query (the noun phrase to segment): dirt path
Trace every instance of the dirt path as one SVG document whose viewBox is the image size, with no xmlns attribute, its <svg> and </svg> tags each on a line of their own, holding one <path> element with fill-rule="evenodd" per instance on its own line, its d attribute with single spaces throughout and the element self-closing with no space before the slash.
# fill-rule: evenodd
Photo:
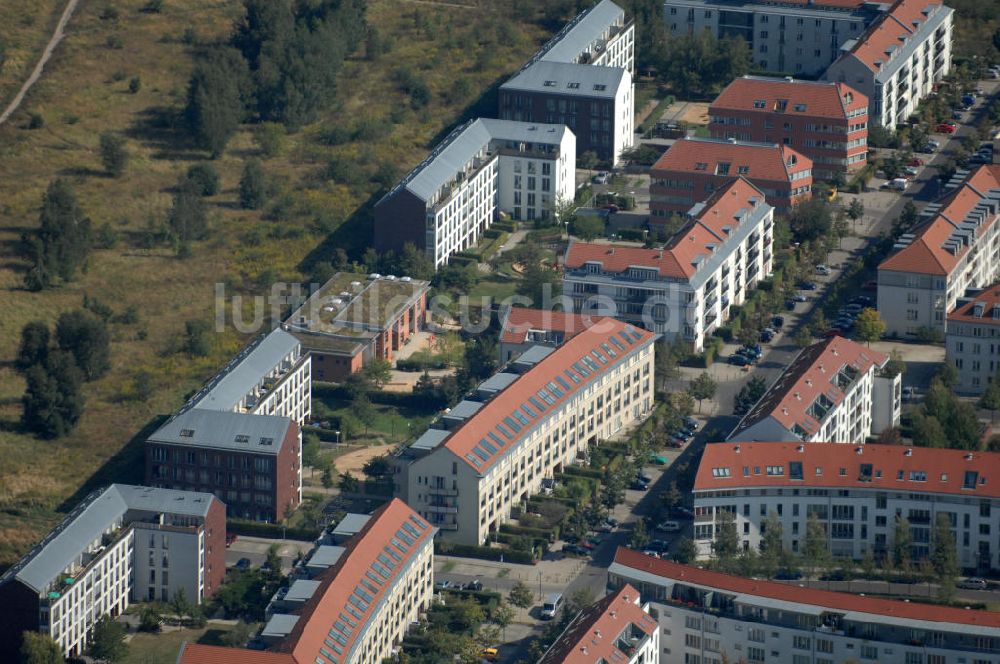
<svg viewBox="0 0 1000 664">
<path fill-rule="evenodd" d="M 65 29 L 78 3 L 78 0 L 68 0 L 61 16 L 51 37 L 29 77 L 25 81 L 16 95 L 0 116 L 0 124 L 4 123 L 18 109 L 27 93 L 40 77 L 45 65 L 50 58 L 56 47 L 63 38 Z"/>
<path fill-rule="evenodd" d="M 338 473 L 344 474 L 349 472 L 356 477 L 361 477 L 363 468 L 366 462 L 372 458 L 388 453 L 397 446 L 395 445 L 384 445 L 368 447 L 350 452 L 339 457 L 334 461 L 334 465 Z"/>
</svg>

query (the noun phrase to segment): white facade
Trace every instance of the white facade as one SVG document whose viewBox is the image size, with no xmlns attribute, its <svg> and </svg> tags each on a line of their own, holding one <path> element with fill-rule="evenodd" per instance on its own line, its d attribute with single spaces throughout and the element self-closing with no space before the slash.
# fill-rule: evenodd
<svg viewBox="0 0 1000 664">
<path fill-rule="evenodd" d="M 752 1 L 722 3 L 718 0 L 664 0 L 664 17 L 670 36 L 697 34 L 707 29 L 717 39 L 730 35 L 744 37 L 750 48 L 755 68 L 777 73 L 804 75 L 819 75 L 837 58 L 843 43 L 860 35 L 876 14 L 866 8 L 842 9 L 824 6 L 821 1 L 809 4 L 783 5 Z"/>
<path fill-rule="evenodd" d="M 757 196 L 756 202 L 740 209 L 741 218 L 719 220 L 711 201 L 685 230 L 678 233 L 676 242 L 660 250 L 639 249 L 635 246 L 570 243 L 563 278 L 563 293 L 573 299 L 573 310 L 584 314 L 613 316 L 658 333 L 669 339 L 680 339 L 692 343 L 695 352 L 702 352 L 706 338 L 729 318 L 730 307 L 742 305 L 757 282 L 770 276 L 772 270 L 773 222 L 774 209 L 765 203 L 763 194 L 746 183 L 744 187 Z M 689 245 L 704 244 L 702 253 L 691 257 Z M 667 267 L 686 262 L 692 266 L 676 272 Z M 715 228 L 723 224 L 730 230 L 722 232 Z M 728 203 L 724 192 L 722 203 Z"/>
<path fill-rule="evenodd" d="M 614 320 L 605 325 L 586 330 L 561 346 L 493 398 L 428 452 L 419 453 L 410 447 L 396 457 L 396 494 L 440 531 L 441 537 L 465 544 L 480 544 L 510 517 L 511 509 L 540 490 L 542 480 L 587 454 L 588 447 L 646 419 L 653 406 L 654 335 L 639 332 Z M 594 352 L 610 354 L 603 346 L 618 345 L 621 331 L 628 331 L 627 352 L 618 352 L 604 364 L 586 368 L 586 375 L 577 368 Z"/>
<path fill-rule="evenodd" d="M 557 131 L 554 125 L 529 125 L 528 132 L 537 132 L 538 139 L 530 149 L 524 141 L 503 139 L 500 135 L 497 142 L 499 156 L 497 176 L 498 207 L 500 211 L 518 220 L 547 219 L 560 202 L 573 202 L 575 195 L 575 168 L 576 138 L 572 131 Z"/>
<path fill-rule="evenodd" d="M 1000 630 L 994 613 L 977 620 L 961 609 L 938 609 L 934 611 L 904 603 L 820 590 L 805 591 L 775 582 L 755 581 L 663 561 L 642 560 L 649 557 L 620 549 L 609 571 L 609 586 L 618 587 L 627 583 L 639 589 L 644 600 L 651 602 L 651 613 L 658 617 L 661 634 L 661 661 L 707 664 L 738 661 L 754 664 L 777 662 L 792 664 L 838 664 L 844 662 L 888 662 L 904 664 L 994 664 L 1000 661 Z"/>
<path fill-rule="evenodd" d="M 824 80 L 845 82 L 868 96 L 871 122 L 893 130 L 915 113 L 919 104 L 950 71 L 952 54 L 953 9 L 921 0 L 909 0 L 859 38 L 844 46 L 845 52 L 825 71 Z"/>
<path fill-rule="evenodd" d="M 492 224 L 497 212 L 497 191 L 498 157 L 488 154 L 487 146 L 482 146 L 481 151 L 469 156 L 469 166 L 465 176 L 441 189 L 441 201 L 428 201 L 426 236 L 425 244 L 437 267 L 445 265 L 451 255 L 476 246 L 483 232 Z"/>
<path fill-rule="evenodd" d="M 949 317 L 946 338 L 946 361 L 957 369 L 958 381 L 955 392 L 980 396 L 995 379 L 1000 368 L 1000 296 L 997 287 L 992 287 L 963 306 L 959 306 Z"/>
</svg>

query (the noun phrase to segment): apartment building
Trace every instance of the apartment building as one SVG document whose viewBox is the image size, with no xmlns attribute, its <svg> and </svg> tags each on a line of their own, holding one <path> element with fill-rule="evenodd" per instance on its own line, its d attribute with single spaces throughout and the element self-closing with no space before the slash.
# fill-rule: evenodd
<svg viewBox="0 0 1000 664">
<path fill-rule="evenodd" d="M 646 419 L 653 406 L 654 334 L 610 318 L 588 328 L 541 357 L 525 360 L 530 351 L 477 389 L 480 406 L 449 430 L 432 429 L 398 453 L 394 459 L 395 493 L 439 530 L 442 538 L 465 544 L 480 544 L 508 518 L 512 507 L 539 491 L 542 481 L 586 454 L 590 446 Z"/>
<path fill-rule="evenodd" d="M 981 395 L 994 380 L 1000 370 L 1000 284 L 994 284 L 967 300 L 959 302 L 955 309 L 949 313 L 945 342 L 946 346 L 946 361 L 957 369 L 958 383 L 954 388 L 956 392 L 971 395 Z"/>
<path fill-rule="evenodd" d="M 769 388 L 762 398 L 741 420 L 727 439 L 731 441 L 780 441 L 829 442 L 863 444 L 866 439 L 899 424 L 901 393 L 901 375 L 890 377 L 881 374 L 890 357 L 845 338 L 834 336 L 807 347 L 801 351 Z"/>
<path fill-rule="evenodd" d="M 887 662 L 913 664 L 994 664 L 1000 661 L 1000 613 L 885 599 L 814 589 L 805 592 L 798 586 L 719 573 L 651 557 L 620 547 L 609 570 L 609 585 L 616 588 L 628 583 L 639 590 L 643 601 L 648 601 L 661 629 L 661 661 L 716 664 L 726 661 L 744 661 L 750 664 L 785 662 L 792 664 L 831 664 L 845 662 Z"/>
<path fill-rule="evenodd" d="M 953 10 L 938 0 L 896 0 L 862 34 L 843 43 L 840 54 L 823 75 L 824 80 L 846 83 L 868 97 L 871 122 L 892 130 L 905 121 L 915 112 L 919 104 L 950 71 L 952 55 Z"/>
<path fill-rule="evenodd" d="M 185 405 L 184 409 L 196 408 L 207 410 L 287 417 L 302 425 L 309 419 L 311 412 L 311 362 L 309 354 L 303 351 L 302 344 L 292 335 L 282 329 L 278 328 L 257 338 L 230 361 L 227 366 L 206 383 Z"/>
<path fill-rule="evenodd" d="M 947 314 L 968 291 L 979 291 L 1000 280 L 1000 224 L 995 223 L 1000 213 L 1000 165 L 983 165 L 976 169 L 956 188 L 940 200 L 925 206 L 920 218 L 921 224 L 914 233 L 904 234 L 898 239 L 893 252 L 878 266 L 878 308 L 888 335 L 910 336 L 944 336 Z"/>
<path fill-rule="evenodd" d="M 663 224 L 661 218 L 676 213 L 686 213 L 697 203 L 705 201 L 717 190 L 739 177 L 745 178 L 765 195 L 767 204 L 781 211 L 787 211 L 794 205 L 811 198 L 813 161 L 789 145 L 741 141 L 734 139 L 686 138 L 676 141 L 651 168 L 650 199 L 650 225 Z"/>
<path fill-rule="evenodd" d="M 317 577 L 319 582 L 302 585 L 305 594 L 292 614 L 275 613 L 264 628 L 262 639 L 268 646 L 266 650 L 235 649 L 189 643 L 183 644 L 177 660 L 179 664 L 380 664 L 391 655 L 409 629 L 430 606 L 433 595 L 433 541 L 435 529 L 400 500 L 393 500 L 374 512 L 358 533 L 345 544 L 337 560 Z"/>
<path fill-rule="evenodd" d="M 499 315 L 501 327 L 499 342 L 500 364 L 504 365 L 514 360 L 524 352 L 536 346 L 556 348 L 579 333 L 603 319 L 598 316 L 591 316 L 564 311 L 517 307 L 503 307 Z"/>
<path fill-rule="evenodd" d="M 569 23 L 523 66 L 520 71 L 499 88 L 499 117 L 507 120 L 564 124 L 575 134 L 577 155 L 592 151 L 602 160 L 617 164 L 623 151 L 634 145 L 634 21 L 626 19 L 624 10 L 609 0 L 602 0 Z"/>
<path fill-rule="evenodd" d="M 759 442 L 755 443 L 719 443 L 706 446 L 694 484 L 695 540 L 701 558 L 710 558 L 717 520 L 727 513 L 733 515 L 743 547 L 759 550 L 765 518 L 774 513 L 781 522 L 785 549 L 798 553 L 804 544 L 807 519 L 815 514 L 827 531 L 832 555 L 860 561 L 870 551 L 878 561 L 892 550 L 899 517 L 909 520 L 914 562 L 929 556 L 931 535 L 939 514 L 946 514 L 952 525 L 961 567 L 982 572 L 1000 567 L 1000 550 L 991 545 L 1000 526 L 1000 493 L 989 484 L 1000 474 L 1000 454 L 873 444 L 861 446 L 814 443 Z"/>
<path fill-rule="evenodd" d="M 589 315 L 613 316 L 672 339 L 681 339 L 691 343 L 696 352 L 703 350 L 705 338 L 728 320 L 731 307 L 741 305 L 757 282 L 772 274 L 773 208 L 765 202 L 763 193 L 741 176 L 724 184 L 703 203 L 692 208 L 687 225 L 663 248 L 652 248 L 616 243 L 590 243 L 571 241 L 564 262 L 563 292 L 572 298 L 574 311 Z"/>
<path fill-rule="evenodd" d="M 147 439 L 145 445 L 145 483 L 154 487 L 211 493 L 227 504 L 230 516 L 267 522 L 279 522 L 298 507 L 302 497 L 301 452 L 301 431 L 297 423 L 286 417 L 216 412 L 194 408 L 177 413 Z"/>
<path fill-rule="evenodd" d="M 421 162 L 375 205 L 374 247 L 379 251 L 400 251 L 406 243 L 411 243 L 432 258 L 436 267 L 446 264 L 452 254 L 475 247 L 483 234 L 502 213 L 517 219 L 543 219 L 549 216 L 558 201 L 573 200 L 575 192 L 576 134 L 562 124 L 546 124 L 480 118 L 458 127 Z"/>
<path fill-rule="evenodd" d="M 830 180 L 840 174 L 847 175 L 864 167 L 867 159 L 868 113 L 868 98 L 844 83 L 823 82 L 751 76 L 745 76 L 731 82 L 712 103 L 709 110 L 709 128 L 713 138 L 783 144 L 791 146 L 813 161 L 813 177 Z"/>
<path fill-rule="evenodd" d="M 77 657 L 85 652 L 88 636 L 96 621 L 105 615 L 120 616 L 135 601 L 168 601 L 182 591 L 189 601 L 199 604 L 217 591 L 225 575 L 225 505 L 210 494 L 116 484 L 91 493 L 29 553 L 0 576 L 0 603 L 4 608 L 4 629 L 0 631 L 0 661 L 17 662 L 23 631 L 37 631 L 52 637 L 66 657 Z"/>
<path fill-rule="evenodd" d="M 626 583 L 617 591 L 610 593 L 579 613 L 539 660 L 539 664 L 577 664 L 602 662 L 624 664 L 657 664 L 660 660 L 658 621 L 649 614 L 649 604 L 640 602 L 639 591 Z"/>
<path fill-rule="evenodd" d="M 310 352 L 315 378 L 320 381 L 339 382 L 376 360 L 392 361 L 395 355 L 427 322 L 427 295 L 430 288 L 429 282 L 405 276 L 371 274 L 366 277 L 355 273 L 337 273 L 313 293 L 285 322 L 283 327 Z"/>
<path fill-rule="evenodd" d="M 706 30 L 715 38 L 740 37 L 748 43 L 755 69 L 778 73 L 815 77 L 820 75 L 839 56 L 841 47 L 845 42 L 859 37 L 869 24 L 877 18 L 881 10 L 879 3 L 862 0 L 789 0 L 778 3 L 765 0 L 664 0 L 664 16 L 668 33 L 672 36 L 699 34 Z"/>
</svg>

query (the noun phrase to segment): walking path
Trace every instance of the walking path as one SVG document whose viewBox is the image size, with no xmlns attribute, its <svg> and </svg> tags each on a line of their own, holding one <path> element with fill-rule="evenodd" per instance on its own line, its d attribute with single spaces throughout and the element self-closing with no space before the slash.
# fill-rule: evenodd
<svg viewBox="0 0 1000 664">
<path fill-rule="evenodd" d="M 61 16 L 51 37 L 29 77 L 26 80 L 14 98 L 0 116 L 0 124 L 4 123 L 18 109 L 27 93 L 40 77 L 45 65 L 50 58 L 56 47 L 63 38 L 65 29 L 78 3 L 78 0 L 68 0 Z"/>
</svg>

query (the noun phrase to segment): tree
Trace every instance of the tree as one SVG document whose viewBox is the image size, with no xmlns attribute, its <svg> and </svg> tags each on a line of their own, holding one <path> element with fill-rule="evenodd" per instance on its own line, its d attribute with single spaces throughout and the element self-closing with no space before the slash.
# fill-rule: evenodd
<svg viewBox="0 0 1000 664">
<path fill-rule="evenodd" d="M 879 435 L 877 439 L 877 443 L 884 445 L 901 445 L 903 442 L 901 431 L 898 427 L 887 427 Z"/>
<path fill-rule="evenodd" d="M 596 152 L 592 150 L 584 152 L 579 158 L 578 163 L 579 167 L 583 169 L 590 170 L 596 169 L 600 162 L 599 158 Z"/>
<path fill-rule="evenodd" d="M 206 207 L 202 197 L 204 189 L 203 184 L 189 178 L 181 178 L 173 194 L 172 206 L 168 215 L 168 224 L 174 235 L 181 243 L 185 243 L 204 238 L 207 234 L 207 220 Z"/>
<path fill-rule="evenodd" d="M 124 174 L 129 158 L 129 154 L 126 145 L 125 139 L 121 136 L 112 132 L 103 132 L 99 138 L 99 151 L 102 164 L 107 173 L 111 176 L 117 178 Z"/>
<path fill-rule="evenodd" d="M 202 162 L 194 165 L 189 168 L 186 174 L 186 179 L 192 183 L 196 192 L 202 196 L 214 196 L 219 192 L 220 182 L 218 173 L 214 167 L 209 163 Z"/>
<path fill-rule="evenodd" d="M 813 341 L 813 337 L 808 325 L 802 325 L 797 331 L 794 337 L 794 341 L 799 348 L 804 348 L 810 345 Z"/>
<path fill-rule="evenodd" d="M 872 341 L 878 341 L 883 335 L 886 329 L 886 325 L 881 319 L 877 310 L 870 308 L 865 308 L 859 314 L 856 321 L 857 331 L 857 335 L 860 340 L 867 342 L 869 348 Z"/>
<path fill-rule="evenodd" d="M 36 433 L 44 438 L 57 438 L 69 433 L 77 423 L 83 412 L 84 400 L 81 390 L 83 380 L 82 375 L 71 355 L 60 351 L 51 352 L 45 362 L 33 365 L 25 372 L 26 389 L 22 399 L 22 423 L 27 429 Z"/>
<path fill-rule="evenodd" d="M 239 200 L 241 208 L 254 210 L 261 209 L 269 197 L 269 186 L 259 160 L 251 159 L 246 162 L 239 184 Z"/>
<path fill-rule="evenodd" d="M 510 603 L 517 607 L 525 609 L 529 608 L 535 600 L 534 595 L 529 586 L 519 579 L 510 591 L 508 597 Z"/>
<path fill-rule="evenodd" d="M 200 60 L 193 73 L 189 83 L 185 118 L 189 129 L 197 145 L 209 151 L 213 159 L 222 155 L 226 145 L 245 117 L 247 101 L 251 95 L 250 76 L 246 61 L 232 48 L 220 47 L 211 50 Z"/>
<path fill-rule="evenodd" d="M 960 572 L 956 544 L 949 515 L 945 513 L 938 513 L 931 535 L 931 546 L 930 559 L 939 588 L 939 593 L 943 599 L 950 599 L 955 587 L 955 580 Z"/>
<path fill-rule="evenodd" d="M 557 301 L 561 293 L 562 283 L 559 273 L 554 270 L 542 265 L 538 259 L 525 264 L 523 277 L 517 288 L 517 293 L 529 299 L 533 307 L 551 309 L 551 304 Z"/>
<path fill-rule="evenodd" d="M 37 320 L 28 322 L 21 330 L 21 340 L 15 361 L 15 367 L 20 371 L 25 371 L 30 367 L 36 364 L 42 363 L 48 358 L 50 341 L 50 331 L 48 326 L 45 322 Z"/>
<path fill-rule="evenodd" d="M 360 483 L 358 479 L 353 476 L 349 471 L 340 476 L 339 487 L 342 492 L 349 493 L 357 493 L 360 489 Z"/>
<path fill-rule="evenodd" d="M 737 415 L 742 415 L 749 411 L 760 399 L 766 391 L 766 382 L 761 376 L 753 376 L 747 384 L 743 386 L 734 398 L 734 413 Z"/>
<path fill-rule="evenodd" d="M 979 401 L 979 407 L 993 411 L 1000 410 L 1000 372 L 993 378 L 982 394 Z M 24 331 L 22 331 L 22 348 L 24 344 Z M 18 357 L 20 358 L 20 352 Z"/>
<path fill-rule="evenodd" d="M 605 229 L 605 225 L 603 217 L 596 215 L 575 215 L 570 225 L 570 233 L 586 241 L 589 241 L 604 235 Z"/>
<path fill-rule="evenodd" d="M 735 558 L 740 547 L 736 524 L 735 514 L 727 510 L 722 510 L 716 512 L 716 531 L 713 543 L 713 553 L 718 560 L 725 565 L 729 565 Z"/>
<path fill-rule="evenodd" d="M 435 274 L 435 268 L 433 262 L 427 253 L 419 249 L 411 242 L 405 242 L 397 262 L 396 274 L 406 275 L 418 279 L 429 280 L 434 278 Z"/>
<path fill-rule="evenodd" d="M 832 234 L 833 222 L 830 207 L 824 199 L 814 199 L 795 206 L 789 216 L 789 226 L 795 241 L 802 243 L 824 239 Z"/>
<path fill-rule="evenodd" d="M 184 588 L 180 588 L 174 593 L 169 602 L 170 609 L 178 619 L 182 623 L 186 617 L 189 616 L 192 610 L 192 604 L 187 598 Z"/>
<path fill-rule="evenodd" d="M 88 653 L 96 659 L 113 664 L 124 659 L 128 651 L 128 646 L 125 642 L 126 630 L 125 626 L 117 621 L 109 615 L 104 615 L 96 621 L 90 635 Z"/>
<path fill-rule="evenodd" d="M 318 467 L 322 460 L 321 453 L 321 442 L 319 436 L 314 433 L 305 433 L 303 437 L 302 455 L 303 465 L 308 466 L 314 469 Z"/>
<path fill-rule="evenodd" d="M 253 633 L 253 627 L 240 619 L 233 627 L 222 635 L 220 639 L 225 646 L 233 648 L 239 648 L 244 647 Z"/>
<path fill-rule="evenodd" d="M 469 340 L 466 346 L 464 354 L 464 362 L 465 368 L 473 379 L 480 380 L 490 376 L 496 372 L 498 352 L 495 337 L 486 335 L 479 335 Z"/>
<path fill-rule="evenodd" d="M 257 126 L 254 131 L 254 139 L 261 153 L 265 158 L 269 158 L 278 155 L 281 151 L 283 147 L 286 133 L 285 129 L 282 125 L 272 122 L 264 122 Z"/>
<path fill-rule="evenodd" d="M 941 423 L 936 417 L 928 415 L 921 411 L 916 411 L 912 417 L 912 437 L 914 445 L 920 447 L 943 448 L 949 447 L 949 438 L 944 428 Z"/>
<path fill-rule="evenodd" d="M 504 640 L 506 627 L 512 623 L 516 615 L 516 611 L 507 603 L 501 601 L 498 606 L 494 608 L 490 617 L 491 621 L 497 625 L 502 631 Z"/>
<path fill-rule="evenodd" d="M 825 526 L 818 518 L 815 513 L 809 513 L 807 521 L 805 539 L 803 549 L 803 561 L 812 573 L 829 565 L 831 561 L 828 536 Z"/>
<path fill-rule="evenodd" d="M 212 350 L 212 340 L 210 335 L 211 327 L 207 321 L 197 320 L 190 320 L 185 323 L 185 331 L 184 350 L 194 357 L 204 357 L 209 355 Z"/>
<path fill-rule="evenodd" d="M 84 309 L 64 313 L 59 316 L 56 326 L 56 339 L 59 348 L 71 354 L 86 380 L 94 380 L 104 375 L 110 369 L 110 339 L 107 325 L 104 320 Z"/>
<path fill-rule="evenodd" d="M 23 631 L 20 652 L 20 664 L 64 664 L 61 647 L 49 635 L 34 631 Z"/>
<path fill-rule="evenodd" d="M 882 375 L 886 377 L 893 378 L 906 372 L 906 364 L 902 357 L 902 353 L 895 349 L 891 351 L 889 360 L 882 371 Z"/>
<path fill-rule="evenodd" d="M 363 465 L 363 472 L 365 476 L 371 480 L 378 480 L 384 478 L 390 474 L 392 469 L 389 459 L 386 455 L 380 455 L 371 458 Z"/>
<path fill-rule="evenodd" d="M 895 526 L 892 547 L 893 560 L 896 566 L 904 570 L 908 570 L 911 562 L 913 539 L 909 520 L 904 516 L 897 516 Z"/>
<path fill-rule="evenodd" d="M 847 216 L 851 219 L 852 224 L 863 218 L 865 210 L 863 202 L 858 198 L 853 198 L 846 211 Z"/>
<path fill-rule="evenodd" d="M 702 401 L 706 399 L 712 399 L 715 395 L 717 388 L 717 382 L 706 372 L 702 372 L 696 379 L 690 382 L 687 392 L 698 402 L 698 412 L 701 413 Z"/>
<path fill-rule="evenodd" d="M 280 577 L 282 570 L 282 562 L 279 553 L 279 548 L 277 544 L 272 544 L 268 549 L 265 561 L 264 566 L 268 571 L 270 575 Z"/>
<path fill-rule="evenodd" d="M 392 365 L 388 360 L 380 359 L 375 359 L 363 367 L 362 372 L 369 381 L 378 389 L 390 381 L 392 377 Z"/>
<path fill-rule="evenodd" d="M 676 480 L 672 480 L 669 485 L 667 490 L 661 493 L 661 501 L 664 508 L 671 512 L 682 504 L 682 497 L 677 485 Z"/>
<path fill-rule="evenodd" d="M 148 632 L 159 632 L 161 628 L 162 618 L 160 611 L 155 604 L 147 604 L 140 610 L 140 616 L 139 631 Z"/>
<path fill-rule="evenodd" d="M 769 578 L 773 577 L 780 564 L 783 551 L 783 525 L 777 513 L 772 511 L 767 516 L 761 524 L 762 535 L 760 546 L 761 553 L 759 562 L 763 572 Z"/>
<path fill-rule="evenodd" d="M 25 277 L 25 285 L 32 290 L 39 290 L 53 286 L 59 279 L 66 281 L 73 279 L 88 257 L 92 242 L 91 220 L 84 215 L 77 202 L 74 190 L 68 181 L 58 178 L 51 182 L 44 196 L 37 232 L 23 238 L 23 254 L 32 265 Z"/>
<path fill-rule="evenodd" d="M 642 549 L 649 542 L 650 538 L 646 528 L 645 521 L 642 519 L 638 519 L 635 523 L 629 537 L 629 547 L 635 549 Z"/>
<path fill-rule="evenodd" d="M 673 555 L 673 561 L 683 564 L 689 564 L 695 561 L 697 557 L 697 546 L 693 540 L 687 537 L 682 537 L 676 543 Z"/>
<path fill-rule="evenodd" d="M 328 463 L 324 468 L 321 477 L 321 483 L 324 488 L 329 489 L 333 487 L 334 483 L 333 472 L 331 467 Z"/>
</svg>

